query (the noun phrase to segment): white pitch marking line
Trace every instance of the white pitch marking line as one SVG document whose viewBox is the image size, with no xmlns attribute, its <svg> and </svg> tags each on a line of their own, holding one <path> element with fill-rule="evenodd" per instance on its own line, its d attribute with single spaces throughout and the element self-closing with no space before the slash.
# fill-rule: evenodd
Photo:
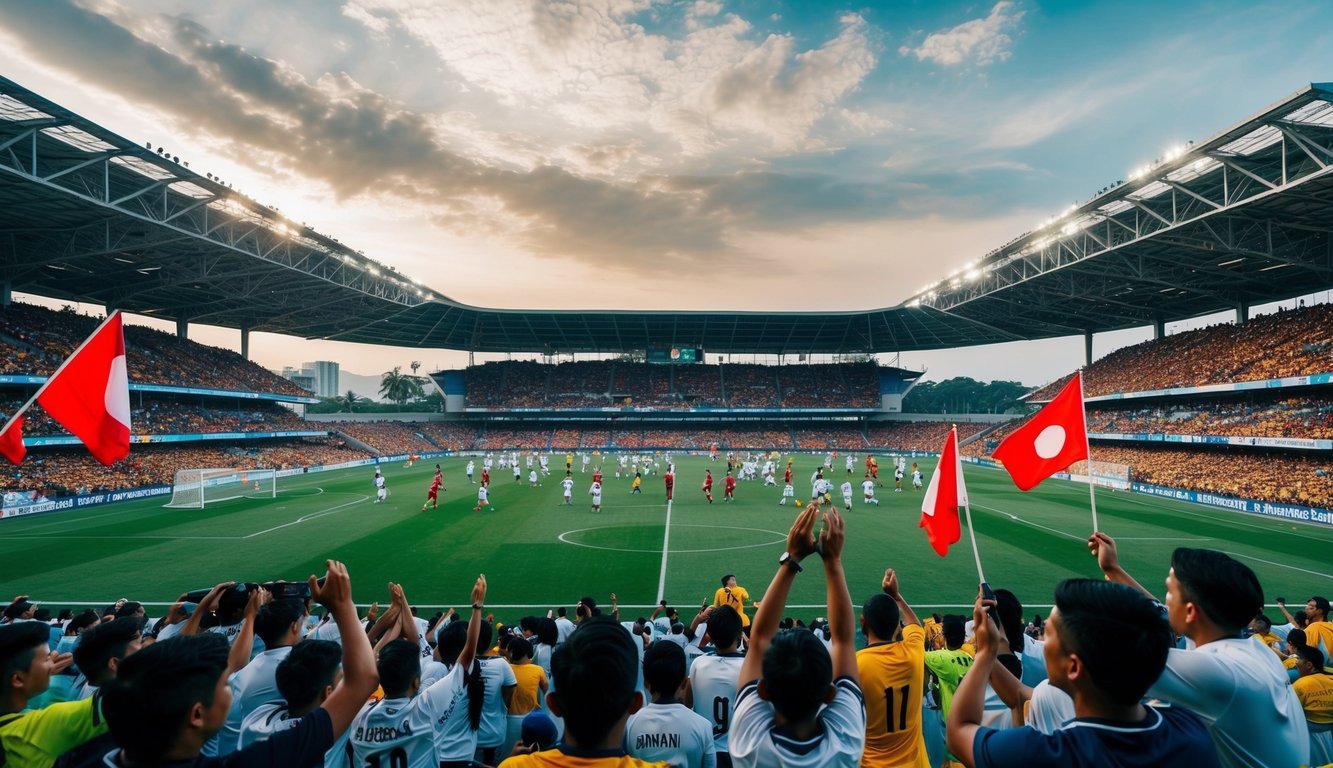
<svg viewBox="0 0 1333 768">
<path fill-rule="evenodd" d="M 1252 560 L 1270 565 L 1282 567 L 1328 579 L 1333 579 L 1333 575 L 1319 572 L 1290 565 L 1284 563 L 1267 560 L 1253 556 L 1235 552 L 1225 552 L 1223 553 L 1236 557 Z"/>
<path fill-rule="evenodd" d="M 327 515 L 370 499 L 370 497 L 364 495 L 353 501 L 301 517 L 296 520 L 250 534 L 240 538 L 248 539 L 295 525 Z"/>
<path fill-rule="evenodd" d="M 664 597 L 665 583 L 667 572 L 668 553 L 672 504 L 672 500 L 668 499 L 666 507 L 666 514 L 664 528 L 664 535 L 662 547 L 662 553 L 660 573 L 656 599 L 659 603 Z"/>
<path fill-rule="evenodd" d="M 1002 514 L 1008 517 L 1012 520 L 1029 526 L 1042 529 L 1070 538 L 1081 541 L 1086 541 L 1086 537 L 1079 536 L 1023 519 L 1006 511 L 979 504 L 973 504 L 973 506 Z"/>
</svg>

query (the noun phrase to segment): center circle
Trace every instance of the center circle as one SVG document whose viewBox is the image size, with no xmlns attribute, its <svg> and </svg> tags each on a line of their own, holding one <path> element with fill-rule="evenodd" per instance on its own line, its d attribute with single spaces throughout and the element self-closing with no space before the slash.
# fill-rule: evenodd
<svg viewBox="0 0 1333 768">
<path fill-rule="evenodd" d="M 787 533 L 766 529 L 732 526 L 689 524 L 674 524 L 671 529 L 692 528 L 721 529 L 740 531 L 750 531 L 773 535 L 775 539 L 758 543 L 700 549 L 679 549 L 672 547 L 669 551 L 674 554 L 718 552 L 771 546 L 786 541 Z M 641 528 L 644 526 L 611 525 L 592 527 L 567 531 L 558 535 L 557 539 L 563 543 L 591 549 L 629 553 L 661 554 L 661 547 L 651 549 L 619 547 L 587 543 L 575 540 L 578 534 L 594 531 L 609 531 L 619 529 Z"/>
<path fill-rule="evenodd" d="M 1066 433 L 1062 426 L 1052 424 L 1041 431 L 1034 442 L 1034 450 L 1041 459 L 1050 459 L 1058 455 L 1064 447 L 1066 440 Z"/>
</svg>

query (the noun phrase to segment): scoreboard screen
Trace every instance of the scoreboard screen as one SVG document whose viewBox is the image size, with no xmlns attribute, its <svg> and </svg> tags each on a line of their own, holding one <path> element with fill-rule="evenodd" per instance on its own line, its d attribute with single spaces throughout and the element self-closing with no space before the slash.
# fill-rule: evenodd
<svg viewBox="0 0 1333 768">
<path fill-rule="evenodd" d="M 650 346 L 646 351 L 646 361 L 650 363 L 694 363 L 702 361 L 703 357 L 702 350 L 695 347 L 671 346 Z"/>
</svg>

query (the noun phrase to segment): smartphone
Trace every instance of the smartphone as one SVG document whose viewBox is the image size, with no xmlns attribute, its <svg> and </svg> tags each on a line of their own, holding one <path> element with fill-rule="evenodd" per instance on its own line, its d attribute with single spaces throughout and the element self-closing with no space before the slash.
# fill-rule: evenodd
<svg viewBox="0 0 1333 768">
<path fill-rule="evenodd" d="M 981 585 L 982 597 L 986 600 L 995 600 L 996 598 L 994 591 L 987 582 L 982 582 Z M 993 606 L 988 606 L 986 610 L 989 618 L 998 622 Z"/>
</svg>

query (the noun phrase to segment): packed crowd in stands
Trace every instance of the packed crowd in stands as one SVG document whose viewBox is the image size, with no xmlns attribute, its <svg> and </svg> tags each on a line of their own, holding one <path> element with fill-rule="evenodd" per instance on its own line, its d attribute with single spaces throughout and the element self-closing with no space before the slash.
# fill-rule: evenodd
<svg viewBox="0 0 1333 768">
<path fill-rule="evenodd" d="M 1263 501 L 1308 505 L 1326 509 L 1333 508 L 1333 458 L 1326 454 L 1307 455 L 1293 452 L 1261 452 L 1235 449 L 1213 450 L 1186 450 L 1094 442 L 1091 447 L 1094 460 L 1129 464 L 1133 481 L 1168 487 L 1208 492 Z"/>
<path fill-rule="evenodd" d="M 284 430 L 320 430 L 319 425 L 311 425 L 290 410 L 274 404 L 262 404 L 246 400 L 242 405 L 217 403 L 209 406 L 166 400 L 148 400 L 141 406 L 137 404 L 141 398 L 131 397 L 131 426 L 135 435 L 208 434 L 223 432 L 262 432 Z M 32 436 L 63 435 L 69 431 L 49 418 L 37 402 L 26 412 L 24 434 Z M 0 395 L 0 414 L 11 414 L 27 400 L 23 395 Z"/>
<path fill-rule="evenodd" d="M 1088 430 L 1094 433 L 1133 433 L 1324 439 L 1333 438 L 1333 401 L 1325 397 L 1306 396 L 1254 401 L 1220 400 L 1154 405 L 1137 404 L 1118 407 L 1099 406 L 1088 413 Z"/>
<path fill-rule="evenodd" d="M 1333 372 L 1333 305 L 1323 304 L 1254 317 L 1243 325 L 1225 323 L 1171 335 L 1118 350 L 1094 362 L 1084 372 L 1084 393 L 1089 397 L 1112 394 L 1317 374 Z M 1031 399 L 1039 401 L 1051 399 L 1070 377 L 1065 377 L 1036 391 Z"/>
<path fill-rule="evenodd" d="M 191 386 L 222 390 L 309 396 L 309 392 L 228 350 L 199 344 L 161 331 L 127 324 L 124 329 L 128 375 L 131 382 L 179 386 L 188 381 Z M 79 314 L 71 309 L 57 311 L 20 303 L 13 303 L 0 309 L 0 373 L 49 376 L 65 359 L 101 322 L 101 318 Z"/>
<path fill-rule="evenodd" d="M 891 446 L 902 450 L 922 452 L 939 452 L 953 423 L 938 421 L 914 421 L 910 422 L 875 422 L 870 424 L 867 430 L 867 440 L 871 446 Z M 967 422 L 956 423 L 960 444 L 991 425 Z"/>
<path fill-rule="evenodd" d="M 34 493 L 47 498 L 171 483 L 178 470 L 197 468 L 262 468 L 283 469 L 334 464 L 367 458 L 367 454 L 352 449 L 336 438 L 307 438 L 299 440 L 267 441 L 237 445 L 200 446 L 135 445 L 128 458 L 107 468 L 98 463 L 81 447 L 51 450 L 31 450 L 22 464 L 13 466 L 5 464 L 0 468 L 0 492 L 27 494 L 31 498 Z"/>
<path fill-rule="evenodd" d="M 357 581 L 355 595 L 383 600 L 363 615 L 353 601 L 353 573 L 330 559 L 323 578 L 305 583 L 224 584 L 186 596 L 165 612 L 128 599 L 79 615 L 16 596 L 0 619 L 0 745 L 10 764 L 24 768 L 187 765 L 210 768 L 234 765 L 495 766 L 502 768 L 778 768 L 788 766 L 1191 766 L 1198 768 L 1323 765 L 1333 759 L 1333 667 L 1327 667 L 1333 632 L 1328 598 L 1316 595 L 1277 621 L 1266 615 L 1264 584 L 1252 567 L 1218 550 L 1179 548 L 1148 571 L 1129 574 L 1118 556 L 1136 545 L 1100 533 L 1063 545 L 1096 562 L 1103 579 L 1066 579 L 1037 594 L 1017 596 L 992 569 L 995 591 L 952 596 L 972 609 L 965 614 L 918 614 L 908 599 L 932 574 L 886 567 L 882 580 L 849 582 L 842 559 L 857 524 L 813 504 L 797 511 L 766 590 L 753 596 L 728 572 L 711 600 L 695 610 L 695 596 L 636 615 L 591 597 L 535 615 L 489 608 L 487 577 L 446 586 L 466 607 L 420 617 L 400 583 L 377 588 Z M 817 582 L 825 596 L 816 618 L 792 616 L 787 600 L 797 580 Z M 1048 619 L 1026 617 L 1024 601 L 1055 603 Z M 569 584 L 570 590 L 606 594 L 605 585 Z M 1166 593 L 1145 588 L 1165 577 Z"/>
<path fill-rule="evenodd" d="M 468 407 L 503 408 L 613 408 L 630 407 L 670 409 L 705 407 L 760 408 L 847 408 L 874 409 L 880 406 L 879 371 L 874 363 L 767 366 L 752 364 L 713 364 L 661 365 L 621 361 L 579 361 L 548 365 L 527 361 L 502 361 L 470 367 L 464 372 Z"/>
<path fill-rule="evenodd" d="M 320 426 L 348 436 L 368 446 L 377 452 L 385 455 L 418 454 L 439 450 L 439 446 L 422 436 L 421 424 L 413 422 L 381 421 L 368 422 L 364 421 L 338 421 L 334 422 L 317 422 Z"/>
</svg>

